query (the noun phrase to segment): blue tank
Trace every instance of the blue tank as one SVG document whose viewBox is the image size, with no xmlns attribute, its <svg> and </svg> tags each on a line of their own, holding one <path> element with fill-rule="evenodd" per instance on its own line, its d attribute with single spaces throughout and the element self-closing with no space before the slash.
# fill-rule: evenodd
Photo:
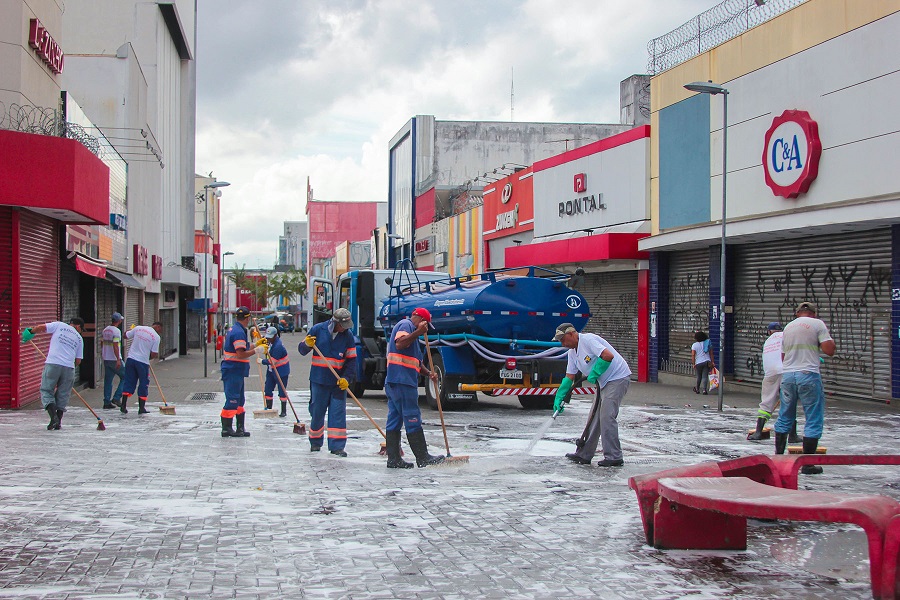
<svg viewBox="0 0 900 600">
<path fill-rule="evenodd" d="M 384 303 L 378 318 L 387 333 L 398 321 L 409 316 L 415 308 L 422 307 L 431 312 L 435 333 L 442 334 L 466 333 L 507 340 L 533 340 L 543 342 L 552 341 L 557 325 L 569 321 L 579 331 L 585 326 L 590 316 L 588 306 L 582 294 L 566 286 L 567 275 L 554 272 L 555 277 L 508 275 L 501 271 L 410 286 L 403 290 L 392 289 L 391 295 Z"/>
</svg>

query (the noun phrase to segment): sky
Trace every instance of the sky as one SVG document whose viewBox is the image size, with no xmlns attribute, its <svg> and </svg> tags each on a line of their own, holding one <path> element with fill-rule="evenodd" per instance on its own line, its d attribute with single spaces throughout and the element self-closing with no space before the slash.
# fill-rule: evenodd
<svg viewBox="0 0 900 600">
<path fill-rule="evenodd" d="M 277 259 L 278 240 L 284 221 L 305 220 L 307 177 L 318 201 L 387 201 L 389 141 L 414 114 L 433 115 L 440 120 L 619 123 L 619 82 L 632 75 L 647 73 L 647 44 L 717 3 L 712 0 L 198 0 L 196 173 L 232 183 L 222 190 L 222 249 L 233 253 L 225 267 L 271 268 Z"/>
</svg>

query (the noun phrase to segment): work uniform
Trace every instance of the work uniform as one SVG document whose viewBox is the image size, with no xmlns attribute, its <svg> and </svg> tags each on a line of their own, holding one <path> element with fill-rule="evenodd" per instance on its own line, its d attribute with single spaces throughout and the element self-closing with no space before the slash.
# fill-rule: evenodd
<svg viewBox="0 0 900 600">
<path fill-rule="evenodd" d="M 337 452 L 345 449 L 347 436 L 346 425 L 346 391 L 341 390 L 337 384 L 337 380 L 330 370 L 329 365 L 343 378 L 353 382 L 356 378 L 356 363 L 357 351 L 352 331 L 346 330 L 334 334 L 334 321 L 331 320 L 314 325 L 307 334 L 316 338 L 316 345 L 324 357 L 324 359 L 304 342 L 299 343 L 298 349 L 302 356 L 314 351 L 311 363 L 310 376 L 310 392 L 311 396 L 309 405 L 310 421 L 309 438 L 311 449 L 316 450 L 323 446 L 325 434 L 325 416 L 327 411 L 327 431 L 329 452 Z"/>
<path fill-rule="evenodd" d="M 117 355 L 115 351 L 116 347 L 120 347 L 122 334 L 120 329 L 114 325 L 109 325 L 101 332 L 102 346 L 101 355 L 104 365 L 104 408 L 110 408 L 114 405 L 119 403 L 124 386 L 125 364 L 120 358 L 121 354 Z M 116 376 L 120 377 L 118 387 L 113 392 L 113 381 Z"/>
<path fill-rule="evenodd" d="M 249 350 L 249 341 L 247 329 L 240 322 L 236 321 L 227 333 L 223 347 L 223 357 L 220 367 L 225 396 L 225 403 L 221 412 L 221 418 L 231 419 L 245 413 L 244 379 L 249 376 L 250 368 L 250 358 L 237 358 L 236 352 Z"/>
<path fill-rule="evenodd" d="M 389 431 L 399 431 L 403 425 L 408 434 L 422 429 L 421 416 L 418 401 L 418 375 L 423 354 L 420 344 L 416 341 L 402 351 L 396 344 L 397 339 L 413 334 L 416 328 L 410 319 L 403 319 L 394 326 L 388 341 L 387 368 L 385 383 L 385 391 L 388 398 L 388 414 L 385 429 Z"/>
<path fill-rule="evenodd" d="M 147 399 L 149 391 L 149 373 L 150 357 L 152 353 L 158 353 L 161 337 L 152 327 L 144 326 L 138 326 L 126 331 L 125 338 L 132 340 L 125 366 L 125 377 L 122 395 L 122 405 L 120 409 L 123 413 L 127 412 L 126 407 L 127 400 L 135 393 L 136 387 L 140 405 L 140 412 L 146 412 L 143 404 Z"/>
<path fill-rule="evenodd" d="M 277 386 L 279 390 L 278 393 L 282 403 L 282 416 L 284 416 L 284 405 L 287 399 L 286 385 L 287 385 L 290 372 L 290 363 L 287 350 L 280 338 L 276 337 L 271 340 L 268 349 L 268 358 L 263 359 L 262 364 L 268 366 L 267 370 L 264 391 L 264 396 L 266 403 L 266 408 L 271 410 L 273 401 L 273 392 Z M 279 377 L 282 385 L 278 385 Z"/>
<path fill-rule="evenodd" d="M 52 335 L 42 374 L 40 389 L 43 409 L 54 403 L 59 415 L 66 411 L 74 382 L 74 368 L 76 361 L 83 359 L 83 339 L 80 333 L 71 325 L 58 321 L 45 324 L 46 331 Z"/>
</svg>

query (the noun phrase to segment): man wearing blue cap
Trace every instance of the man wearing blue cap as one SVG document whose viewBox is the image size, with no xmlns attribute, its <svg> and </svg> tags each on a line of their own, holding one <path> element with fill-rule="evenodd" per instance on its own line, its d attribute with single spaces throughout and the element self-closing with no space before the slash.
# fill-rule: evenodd
<svg viewBox="0 0 900 600">
<path fill-rule="evenodd" d="M 123 316 L 118 312 L 113 312 L 111 319 L 111 324 L 104 328 L 101 335 L 102 346 L 101 355 L 104 365 L 104 386 L 103 409 L 110 409 L 121 406 L 121 399 L 124 381 L 125 371 L 121 355 L 121 340 L 122 336 L 121 327 L 124 321 Z M 113 394 L 112 388 L 114 379 L 117 375 L 120 383 Z"/>
</svg>

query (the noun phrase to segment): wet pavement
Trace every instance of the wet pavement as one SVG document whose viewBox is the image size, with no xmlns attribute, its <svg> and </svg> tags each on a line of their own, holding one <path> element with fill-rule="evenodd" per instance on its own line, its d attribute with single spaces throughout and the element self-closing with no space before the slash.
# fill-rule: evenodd
<svg viewBox="0 0 900 600">
<path fill-rule="evenodd" d="M 387 470 L 378 450 L 381 436 L 352 401 L 348 402 L 349 458 L 310 452 L 306 438 L 292 433 L 293 419 L 246 419 L 251 438 L 226 440 L 219 436 L 220 384 L 210 357 L 208 379 L 202 379 L 202 356 L 190 355 L 154 365 L 167 400 L 177 406 L 175 416 L 162 415 L 153 389 L 150 415 L 97 409 L 107 428 L 98 432 L 96 419 L 75 398 L 59 432 L 45 431 L 46 414 L 38 410 L 1 411 L 0 428 L 5 454 L 0 470 L 0 598 L 794 598 L 870 598 L 865 535 L 852 525 L 750 522 L 747 552 L 659 551 L 645 545 L 635 495 L 627 486 L 628 477 L 678 465 L 772 451 L 772 441 L 755 444 L 744 439 L 756 416 L 753 388 L 728 392 L 724 412 L 715 411 L 715 402 L 676 386 L 633 384 L 619 417 L 626 466 L 610 469 L 570 464 L 563 456 L 583 430 L 591 398 L 580 397 L 551 425 L 529 455 L 525 451 L 550 416 L 546 411 L 522 411 L 515 400 L 486 398 L 471 410 L 446 413 L 450 446 L 454 456 L 469 456 L 469 463 L 421 469 Z M 900 417 L 890 407 L 857 403 L 829 405 L 822 444 L 831 452 L 894 453 Z M 823 476 L 801 478 L 800 488 L 884 494 L 900 500 L 900 483 L 890 467 L 827 467 Z M 302 421 L 308 423 L 302 358 L 296 357 L 289 387 Z M 444 448 L 437 414 L 422 406 L 431 453 Z M 367 393 L 362 402 L 383 428 L 385 398 Z M 248 411 L 263 405 L 256 378 L 247 379 Z M 81 392 L 92 406 L 100 406 L 99 390 Z"/>
</svg>

